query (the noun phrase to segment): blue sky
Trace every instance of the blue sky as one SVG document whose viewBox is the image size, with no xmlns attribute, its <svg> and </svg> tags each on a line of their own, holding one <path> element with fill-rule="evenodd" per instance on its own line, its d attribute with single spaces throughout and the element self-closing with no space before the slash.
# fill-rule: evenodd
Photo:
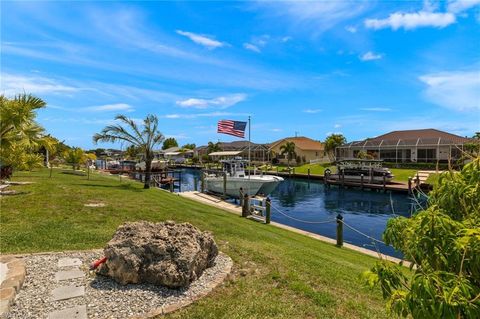
<svg viewBox="0 0 480 319">
<path fill-rule="evenodd" d="M 164 135 L 177 138 L 180 144 L 193 143 L 201 145 L 211 141 L 230 141 L 236 138 L 216 133 L 216 122 L 221 119 L 245 120 L 252 115 L 252 141 L 267 142 L 296 134 L 322 140 L 331 132 L 342 132 L 350 142 L 400 129 L 435 128 L 462 135 L 471 135 L 480 129 L 480 0 L 461 0 L 442 2 L 389 1 L 223 2 L 81 2 L 1 1 L 1 92 L 9 96 L 22 91 L 35 94 L 47 101 L 49 107 L 39 112 L 39 121 L 50 133 L 72 145 L 90 148 L 94 146 L 90 139 L 120 112 L 138 120 L 150 113 L 158 115 Z"/>
</svg>

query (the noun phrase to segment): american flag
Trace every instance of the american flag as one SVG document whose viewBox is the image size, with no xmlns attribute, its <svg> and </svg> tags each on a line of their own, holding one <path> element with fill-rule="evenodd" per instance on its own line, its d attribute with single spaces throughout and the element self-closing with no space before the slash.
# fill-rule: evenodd
<svg viewBox="0 0 480 319">
<path fill-rule="evenodd" d="M 236 136 L 237 137 L 244 138 L 247 122 L 236 121 L 228 120 L 220 120 L 218 123 L 218 127 L 217 132 L 220 133 Z"/>
</svg>

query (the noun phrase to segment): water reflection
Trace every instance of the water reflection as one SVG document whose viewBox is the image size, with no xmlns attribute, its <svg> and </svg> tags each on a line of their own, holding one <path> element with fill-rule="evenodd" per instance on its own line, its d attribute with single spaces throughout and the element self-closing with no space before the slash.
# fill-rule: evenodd
<svg viewBox="0 0 480 319">
<path fill-rule="evenodd" d="M 340 212 L 344 218 L 345 222 L 364 233 L 381 240 L 387 221 L 396 215 L 410 217 L 412 200 L 406 194 L 388 193 L 355 189 L 344 189 L 334 186 L 327 188 L 322 182 L 304 179 L 286 178 L 270 196 L 273 206 L 285 214 L 284 216 L 272 208 L 272 220 L 281 223 L 332 238 L 336 238 L 336 226 L 335 222 L 324 224 L 315 224 L 315 222 L 334 219 Z M 352 244 L 375 250 L 378 249 L 384 253 L 395 256 L 400 256 L 400 253 L 396 252 L 392 248 L 381 244 L 375 247 L 371 240 L 345 227 L 344 232 L 344 240 Z M 184 170 L 182 174 L 182 190 L 193 190 L 194 177 L 199 175 L 199 171 Z M 297 221 L 285 216 L 286 215 L 306 222 Z"/>
</svg>

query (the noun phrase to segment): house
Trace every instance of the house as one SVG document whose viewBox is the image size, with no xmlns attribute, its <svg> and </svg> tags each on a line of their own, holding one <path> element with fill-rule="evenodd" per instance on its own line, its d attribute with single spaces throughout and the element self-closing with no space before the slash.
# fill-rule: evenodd
<svg viewBox="0 0 480 319">
<path fill-rule="evenodd" d="M 295 145 L 296 160 L 297 164 L 307 163 L 322 162 L 329 162 L 326 152 L 324 151 L 324 147 L 323 143 L 314 140 L 307 137 L 288 137 L 277 141 L 270 144 L 269 150 L 271 154 L 272 159 L 283 163 L 287 163 L 287 154 L 282 155 L 281 147 L 288 142 L 293 142 Z"/>
<path fill-rule="evenodd" d="M 172 147 L 167 149 L 154 152 L 156 160 L 157 159 L 163 159 L 180 163 L 184 162 L 186 158 L 192 158 L 194 153 L 193 150 L 188 150 L 182 149 L 179 147 Z"/>
<path fill-rule="evenodd" d="M 360 151 L 365 152 L 375 159 L 380 159 L 389 162 L 399 163 L 412 162 L 447 162 L 450 160 L 458 160 L 461 156 L 464 144 L 470 142 L 470 139 L 446 132 L 434 129 L 419 129 L 415 130 L 411 130 L 393 131 L 374 138 L 369 138 L 362 141 L 357 141 L 346 144 L 336 148 L 336 159 L 357 158 Z"/>
</svg>

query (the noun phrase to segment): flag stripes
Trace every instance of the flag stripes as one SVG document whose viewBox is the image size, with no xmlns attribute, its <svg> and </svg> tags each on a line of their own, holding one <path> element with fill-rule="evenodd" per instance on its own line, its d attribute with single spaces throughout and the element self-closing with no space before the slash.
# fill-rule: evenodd
<svg viewBox="0 0 480 319">
<path fill-rule="evenodd" d="M 228 120 L 221 120 L 218 122 L 217 131 L 219 133 L 226 134 L 242 138 L 244 138 L 247 122 L 236 121 Z"/>
</svg>

